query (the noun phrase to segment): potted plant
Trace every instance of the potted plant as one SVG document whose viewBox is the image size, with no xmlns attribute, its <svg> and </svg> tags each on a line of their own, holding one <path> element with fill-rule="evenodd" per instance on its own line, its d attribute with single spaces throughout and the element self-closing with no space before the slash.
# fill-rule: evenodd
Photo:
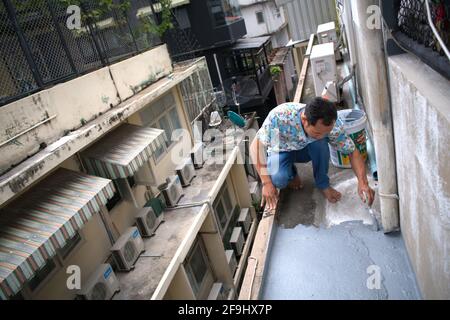
<svg viewBox="0 0 450 320">
<path fill-rule="evenodd" d="M 271 66 L 270 68 L 270 72 L 272 76 L 272 77 L 275 82 L 278 81 L 279 75 L 281 74 L 282 70 L 280 66 Z"/>
</svg>

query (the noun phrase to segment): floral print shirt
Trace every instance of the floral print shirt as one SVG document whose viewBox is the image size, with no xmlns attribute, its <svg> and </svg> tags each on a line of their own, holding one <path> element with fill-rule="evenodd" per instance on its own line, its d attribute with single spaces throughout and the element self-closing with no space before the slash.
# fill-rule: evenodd
<svg viewBox="0 0 450 320">
<path fill-rule="evenodd" d="M 271 111 L 256 136 L 267 148 L 269 154 L 274 153 L 294 151 L 303 149 L 309 144 L 317 140 L 307 137 L 304 131 L 301 121 L 301 114 L 305 108 L 305 104 L 293 103 L 286 103 L 277 107 Z M 343 123 L 338 119 L 333 129 L 328 136 L 330 145 L 331 145 L 343 154 L 352 154 L 355 150 L 355 145 L 353 141 L 344 130 Z"/>
</svg>

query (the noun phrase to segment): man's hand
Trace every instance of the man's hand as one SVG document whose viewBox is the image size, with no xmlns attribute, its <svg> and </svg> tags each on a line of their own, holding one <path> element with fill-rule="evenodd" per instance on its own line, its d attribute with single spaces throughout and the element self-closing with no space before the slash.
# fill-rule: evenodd
<svg viewBox="0 0 450 320">
<path fill-rule="evenodd" d="M 278 199 L 278 191 L 275 187 L 272 182 L 267 182 L 263 185 L 262 192 L 262 201 L 261 205 L 263 208 L 266 203 L 268 205 L 267 209 L 271 210 L 275 210 L 277 205 Z"/>
<path fill-rule="evenodd" d="M 369 207 L 371 207 L 373 203 L 375 198 L 375 194 L 374 190 L 372 190 L 367 182 L 359 182 L 358 185 L 358 193 L 363 202 L 366 203 L 366 198 L 367 196 L 367 203 Z"/>
</svg>

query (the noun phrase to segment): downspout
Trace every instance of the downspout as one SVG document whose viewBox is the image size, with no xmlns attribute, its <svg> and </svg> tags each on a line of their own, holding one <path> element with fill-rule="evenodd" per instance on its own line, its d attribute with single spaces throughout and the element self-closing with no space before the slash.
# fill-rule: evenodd
<svg viewBox="0 0 450 320">
<path fill-rule="evenodd" d="M 379 0 L 351 0 L 352 14 L 356 29 L 354 35 L 356 39 L 358 63 L 360 67 L 361 86 L 360 90 L 363 97 L 366 110 L 373 132 L 374 144 L 378 169 L 379 190 L 382 224 L 385 234 L 399 230 L 399 210 L 394 139 L 387 72 L 384 50 L 382 29 L 368 28 L 368 21 L 371 14 L 366 11 L 371 6 L 379 6 Z"/>
</svg>

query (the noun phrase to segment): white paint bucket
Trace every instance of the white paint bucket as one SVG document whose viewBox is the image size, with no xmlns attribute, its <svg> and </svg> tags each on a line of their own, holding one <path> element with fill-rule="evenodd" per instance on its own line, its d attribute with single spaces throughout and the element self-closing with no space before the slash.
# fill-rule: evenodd
<svg viewBox="0 0 450 320">
<path fill-rule="evenodd" d="M 338 117 L 343 124 L 346 132 L 352 139 L 365 161 L 368 157 L 367 153 L 366 136 L 366 132 L 367 116 L 363 111 L 354 109 L 348 109 L 346 110 L 338 111 Z M 349 155 L 345 155 L 335 149 L 330 145 L 329 145 L 331 160 L 333 165 L 339 168 L 351 168 L 350 158 Z M 357 143 L 359 142 L 365 141 L 362 143 Z"/>
</svg>

